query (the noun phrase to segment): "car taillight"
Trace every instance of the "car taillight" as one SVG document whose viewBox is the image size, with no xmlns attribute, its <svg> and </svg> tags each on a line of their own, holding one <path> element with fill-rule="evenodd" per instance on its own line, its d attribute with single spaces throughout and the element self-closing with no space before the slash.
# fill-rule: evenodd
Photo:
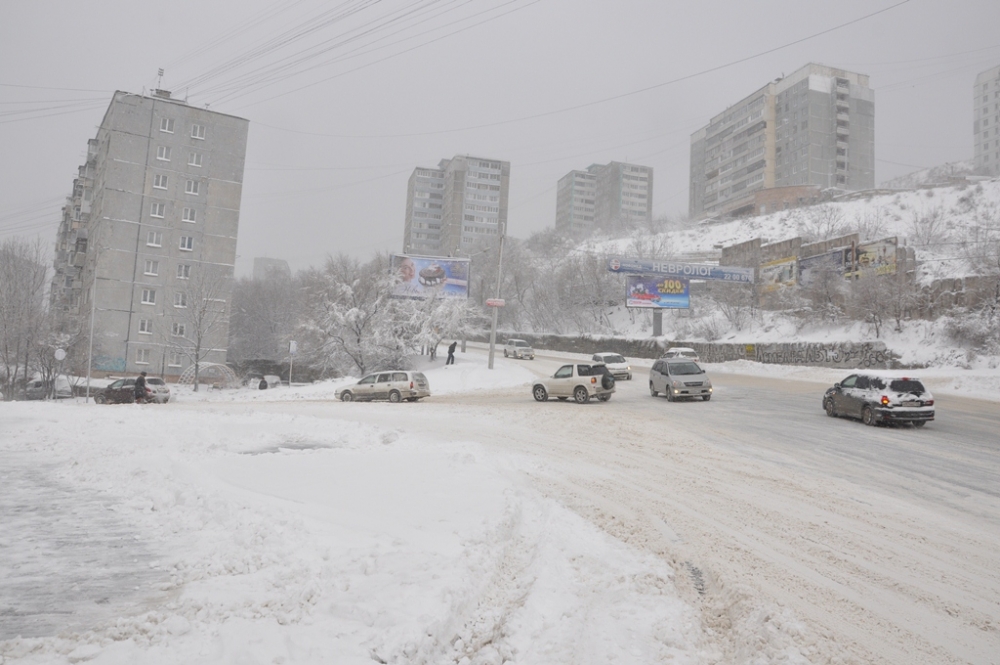
<svg viewBox="0 0 1000 665">
<path fill-rule="evenodd" d="M 596 377 L 592 377 L 591 379 L 591 383 L 594 384 L 596 383 Z"/>
<path fill-rule="evenodd" d="M 889 397 L 884 395 L 882 395 L 880 400 L 881 404 L 885 406 L 889 405 L 890 401 Z"/>
<path fill-rule="evenodd" d="M 934 404 L 934 400 L 932 399 L 930 400 L 925 400 L 924 403 L 925 406 L 933 406 Z"/>
<path fill-rule="evenodd" d="M 409 386 L 411 390 L 414 388 L 414 384 L 413 381 L 411 381 Z"/>
</svg>

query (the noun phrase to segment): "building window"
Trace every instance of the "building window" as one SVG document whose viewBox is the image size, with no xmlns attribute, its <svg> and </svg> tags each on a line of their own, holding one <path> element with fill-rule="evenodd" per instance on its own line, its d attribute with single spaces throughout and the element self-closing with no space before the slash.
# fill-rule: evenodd
<svg viewBox="0 0 1000 665">
<path fill-rule="evenodd" d="M 154 231 L 149 231 L 147 235 L 147 245 L 154 247 L 162 247 L 162 232 Z"/>
<path fill-rule="evenodd" d="M 139 327 L 138 331 L 142 334 L 152 334 L 152 320 L 148 319 L 139 319 Z"/>
<path fill-rule="evenodd" d="M 144 273 L 146 275 L 150 275 L 154 276 L 158 275 L 158 260 L 147 259 L 145 260 Z"/>
<path fill-rule="evenodd" d="M 201 153 L 193 152 L 189 154 L 188 165 L 198 167 L 202 167 L 203 163 L 203 156 Z"/>
<path fill-rule="evenodd" d="M 158 174 L 154 175 L 153 187 L 159 189 L 167 189 L 168 178 L 166 175 Z"/>
<path fill-rule="evenodd" d="M 187 308 L 187 300 L 186 293 L 182 292 L 176 292 L 174 299 L 174 307 L 181 308 Z"/>
<path fill-rule="evenodd" d="M 189 279 L 191 271 L 191 264 L 178 264 L 177 269 L 177 279 Z"/>
<path fill-rule="evenodd" d="M 171 153 L 170 147 L 166 146 L 157 146 L 157 159 L 163 161 L 170 161 Z"/>
<path fill-rule="evenodd" d="M 191 137 L 196 139 L 203 140 L 205 139 L 205 126 L 196 124 L 192 124 Z"/>
<path fill-rule="evenodd" d="M 182 358 L 181 354 L 178 352 L 170 352 L 168 359 L 168 366 L 173 367 L 180 367 Z"/>
<path fill-rule="evenodd" d="M 172 335 L 179 337 L 184 337 L 186 328 L 184 323 L 176 323 L 176 322 L 172 324 Z"/>
<path fill-rule="evenodd" d="M 136 364 L 148 365 L 150 361 L 150 349 L 146 348 L 140 348 L 136 350 Z"/>
<path fill-rule="evenodd" d="M 155 300 L 156 294 L 155 290 L 151 289 L 143 289 L 142 294 L 142 298 L 141 302 L 144 304 L 155 304 Z"/>
<path fill-rule="evenodd" d="M 196 222 L 196 212 L 193 208 L 183 208 L 182 221 L 192 223 Z"/>
<path fill-rule="evenodd" d="M 166 118 L 161 118 L 160 127 L 160 132 L 173 133 L 174 131 L 174 119 Z"/>
<path fill-rule="evenodd" d="M 183 236 L 180 238 L 179 249 L 186 251 L 193 251 L 193 240 L 194 240 L 192 236 Z"/>
<path fill-rule="evenodd" d="M 199 195 L 200 183 L 197 181 L 191 180 L 187 180 L 185 187 L 185 193 L 195 195 Z"/>
<path fill-rule="evenodd" d="M 150 216 L 159 218 L 163 218 L 165 215 L 165 203 L 152 203 L 150 210 Z"/>
</svg>

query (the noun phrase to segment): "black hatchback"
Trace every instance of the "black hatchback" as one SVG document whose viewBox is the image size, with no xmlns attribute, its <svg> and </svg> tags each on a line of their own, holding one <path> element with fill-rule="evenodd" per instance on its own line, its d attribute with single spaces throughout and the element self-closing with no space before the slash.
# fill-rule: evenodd
<svg viewBox="0 0 1000 665">
<path fill-rule="evenodd" d="M 135 403 L 135 378 L 128 378 L 126 379 L 119 379 L 115 381 L 94 396 L 94 401 L 98 404 L 112 404 Z M 147 395 L 151 392 L 147 387 Z"/>
</svg>

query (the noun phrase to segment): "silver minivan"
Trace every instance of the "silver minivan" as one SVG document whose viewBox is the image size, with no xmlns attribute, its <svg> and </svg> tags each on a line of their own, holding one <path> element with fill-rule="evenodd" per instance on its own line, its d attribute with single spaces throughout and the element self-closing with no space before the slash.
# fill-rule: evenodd
<svg viewBox="0 0 1000 665">
<path fill-rule="evenodd" d="M 404 400 L 414 402 L 430 395 L 429 383 L 423 373 L 414 371 L 397 371 L 374 372 L 365 376 L 355 384 L 343 388 L 337 394 L 337 398 L 345 402 L 356 401 L 386 400 L 396 403 Z"/>
<path fill-rule="evenodd" d="M 682 398 L 700 397 L 705 401 L 710 401 L 713 390 L 711 382 L 704 370 L 694 361 L 682 358 L 656 360 L 651 369 L 649 377 L 649 387 L 651 395 L 655 397 L 662 393 L 666 395 L 668 401 L 675 401 Z"/>
</svg>

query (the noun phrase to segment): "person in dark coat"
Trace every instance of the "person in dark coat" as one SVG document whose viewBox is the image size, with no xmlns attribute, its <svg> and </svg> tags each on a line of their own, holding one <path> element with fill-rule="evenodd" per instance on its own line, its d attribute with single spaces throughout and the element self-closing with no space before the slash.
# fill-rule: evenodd
<svg viewBox="0 0 1000 665">
<path fill-rule="evenodd" d="M 446 361 L 446 365 L 453 364 L 455 363 L 455 353 L 457 346 L 457 341 L 453 341 L 448 348 L 448 353 Z"/>
<path fill-rule="evenodd" d="M 142 371 L 135 381 L 134 388 L 134 397 L 136 403 L 142 403 L 146 401 L 146 372 Z"/>
</svg>

